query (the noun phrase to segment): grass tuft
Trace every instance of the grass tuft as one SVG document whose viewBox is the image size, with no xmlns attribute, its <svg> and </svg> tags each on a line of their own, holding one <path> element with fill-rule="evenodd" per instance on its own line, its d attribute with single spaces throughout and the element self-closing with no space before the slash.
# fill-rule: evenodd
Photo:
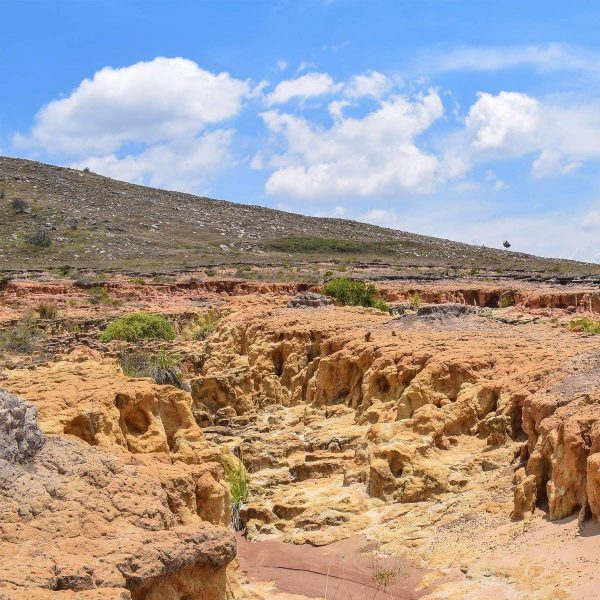
<svg viewBox="0 0 600 600">
<path fill-rule="evenodd" d="M 240 513 L 241 506 L 247 501 L 249 494 L 249 479 L 247 471 L 243 461 L 243 456 L 240 450 L 240 459 L 232 456 L 229 460 L 223 459 L 222 462 L 226 478 L 229 484 L 232 508 L 232 528 L 239 532 L 242 528 Z"/>
<path fill-rule="evenodd" d="M 172 355 L 167 353 L 163 348 L 154 353 L 137 351 L 131 352 L 125 352 L 120 355 L 119 360 L 123 373 L 129 377 L 151 377 L 157 384 L 166 385 L 172 385 L 181 389 L 185 389 L 182 379 L 180 361 Z"/>
<path fill-rule="evenodd" d="M 55 320 L 58 315 L 58 308 L 56 304 L 52 303 L 40 302 L 35 309 L 41 319 L 51 320 Z"/>
<path fill-rule="evenodd" d="M 574 319 L 570 322 L 569 326 L 571 330 L 578 331 L 595 334 L 600 334 L 600 322 L 594 321 L 588 317 L 583 317 L 581 318 Z"/>
<path fill-rule="evenodd" d="M 113 321 L 100 336 L 100 341 L 105 343 L 113 340 L 132 341 L 137 341 L 143 339 L 154 339 L 171 340 L 175 338 L 176 334 L 174 327 L 164 316 L 156 314 L 144 312 L 139 312 L 130 314 Z"/>
<path fill-rule="evenodd" d="M 213 309 L 200 316 L 191 330 L 191 337 L 195 340 L 203 340 L 213 332 L 217 326 L 221 318 L 221 314 L 217 311 Z"/>
</svg>

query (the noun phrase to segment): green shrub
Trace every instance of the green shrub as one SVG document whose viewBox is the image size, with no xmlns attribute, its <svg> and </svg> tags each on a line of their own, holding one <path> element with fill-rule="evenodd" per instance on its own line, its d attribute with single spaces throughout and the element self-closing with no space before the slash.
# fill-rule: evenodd
<svg viewBox="0 0 600 600">
<path fill-rule="evenodd" d="M 203 340 L 215 329 L 221 317 L 220 313 L 215 310 L 209 310 L 208 312 L 200 316 L 191 331 L 191 337 L 195 340 Z"/>
<path fill-rule="evenodd" d="M 346 278 L 334 278 L 325 283 L 323 290 L 325 294 L 338 300 L 344 305 L 373 307 L 386 312 L 389 311 L 386 303 L 382 300 L 376 297 L 377 293 L 376 287 L 372 284 L 367 284 L 363 281 Z"/>
<path fill-rule="evenodd" d="M 11 353 L 26 354 L 33 352 L 35 345 L 35 340 L 43 335 L 35 326 L 35 315 L 27 312 L 17 324 L 7 329 L 0 334 L 0 349 Z"/>
<path fill-rule="evenodd" d="M 67 275 L 72 271 L 72 267 L 68 265 L 64 265 L 57 268 L 57 272 L 63 277 Z"/>
<path fill-rule="evenodd" d="M 514 305 L 514 300 L 508 295 L 504 295 L 499 299 L 498 303 L 498 307 L 501 308 L 506 308 Z"/>
<path fill-rule="evenodd" d="M 58 308 L 56 304 L 50 303 L 40 302 L 35 309 L 41 319 L 46 319 L 53 320 L 57 318 L 58 314 Z"/>
<path fill-rule="evenodd" d="M 122 302 L 118 299 L 112 298 L 104 287 L 93 287 L 85 292 L 89 295 L 89 304 L 96 305 L 100 305 L 117 306 Z"/>
<path fill-rule="evenodd" d="M 168 384 L 179 388 L 184 389 L 184 385 L 181 378 L 180 361 L 175 357 L 167 353 L 164 349 L 160 349 L 157 353 L 146 353 L 137 351 L 120 354 L 119 361 L 123 372 L 126 376 L 133 377 L 150 377 L 157 383 L 163 385 Z"/>
<path fill-rule="evenodd" d="M 417 294 L 412 294 L 414 295 L 409 295 L 408 299 L 409 307 L 414 310 L 415 310 L 419 307 L 421 303 L 421 299 L 419 295 Z"/>
<path fill-rule="evenodd" d="M 8 275 L 0 275 L 0 291 L 5 290 L 8 286 L 12 280 L 12 276 Z"/>
<path fill-rule="evenodd" d="M 175 338 L 176 333 L 172 324 L 163 316 L 151 313 L 143 312 L 138 312 L 127 315 L 116 320 L 110 324 L 100 336 L 100 342 L 108 342 L 113 340 L 136 341 L 143 339 L 154 339 L 171 340 Z"/>
<path fill-rule="evenodd" d="M 18 198 L 14 198 L 11 202 L 11 206 L 15 212 L 19 213 L 23 213 L 28 208 L 28 204 L 25 200 Z"/>
<path fill-rule="evenodd" d="M 217 274 L 216 273 L 215 269 L 211 268 L 208 268 L 204 270 L 204 273 L 209 277 L 213 277 Z"/>
<path fill-rule="evenodd" d="M 37 247 L 43 248 L 47 248 L 51 246 L 52 242 L 52 237 L 50 232 L 43 228 L 39 228 L 26 240 L 31 244 Z"/>
<path fill-rule="evenodd" d="M 587 333 L 600 334 L 600 322 L 594 321 L 587 317 L 583 317 L 572 320 L 569 325 L 570 329 L 577 331 L 582 331 Z"/>
<path fill-rule="evenodd" d="M 223 460 L 222 463 L 226 478 L 229 484 L 232 507 L 232 528 L 237 531 L 241 530 L 240 511 L 241 506 L 245 503 L 249 495 L 249 479 L 247 471 L 243 461 L 243 455 L 239 460 L 232 456 L 230 460 Z"/>
</svg>

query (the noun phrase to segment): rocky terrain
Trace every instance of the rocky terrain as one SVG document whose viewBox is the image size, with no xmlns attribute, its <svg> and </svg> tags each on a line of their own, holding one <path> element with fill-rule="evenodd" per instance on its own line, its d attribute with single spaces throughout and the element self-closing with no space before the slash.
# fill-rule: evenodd
<svg viewBox="0 0 600 600">
<path fill-rule="evenodd" d="M 485 276 L 489 274 L 544 277 L 598 275 L 600 268 L 593 264 L 536 257 L 520 253 L 475 246 L 345 220 L 309 217 L 268 209 L 128 184 L 91 173 L 19 159 L 0 157 L 0 269 L 6 271 L 36 270 L 52 267 L 88 268 L 135 273 L 169 273 L 199 267 L 262 265 L 264 276 L 270 279 L 313 279 L 315 267 L 323 271 L 358 264 L 377 275 L 396 276 L 410 274 L 452 275 L 455 271 Z"/>
<path fill-rule="evenodd" d="M 600 584 L 600 314 L 599 267 L 471 246 L 342 220 L 315 218 L 126 184 L 91 173 L 0 157 L 0 556 L 0 599 L 49 598 L 143 600 L 334 600 L 593 599 Z M 111 339 L 102 335 L 117 319 L 141 312 L 162 319 L 165 334 Z M 375 302 L 349 307 L 326 294 L 324 283 L 337 276 L 374 284 Z"/>
<path fill-rule="evenodd" d="M 12 279 L 0 290 L 0 511 L 0 598 L 107 598 L 157 600 L 351 598 L 504 599 L 596 598 L 600 541 L 600 337 L 569 326 L 574 318 L 599 318 L 600 296 L 594 284 L 562 285 L 507 280 L 379 281 L 377 290 L 390 304 L 391 314 L 370 308 L 340 306 L 306 283 L 219 279 L 199 273 L 162 282 L 121 277 L 85 283 L 67 278 Z M 177 329 L 173 341 L 100 342 L 100 332 L 118 316 L 141 310 L 163 314 Z M 167 353 L 177 365 L 178 377 L 167 386 L 131 369 L 125 358 L 136 352 Z M 250 493 L 237 507 L 229 473 L 244 463 Z M 240 532 L 232 531 L 232 512 L 239 512 Z"/>
</svg>

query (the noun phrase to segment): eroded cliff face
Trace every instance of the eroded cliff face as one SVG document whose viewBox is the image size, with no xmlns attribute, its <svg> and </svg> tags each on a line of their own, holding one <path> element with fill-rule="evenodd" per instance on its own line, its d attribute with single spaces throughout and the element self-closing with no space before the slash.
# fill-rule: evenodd
<svg viewBox="0 0 600 600">
<path fill-rule="evenodd" d="M 220 460 L 222 451 L 206 441 L 191 413 L 191 397 L 186 392 L 145 379 L 126 379 L 113 359 L 104 359 L 96 352 L 83 348 L 58 361 L 35 370 L 11 371 L 2 384 L 36 408 L 46 443 L 25 468 L 12 460 L 1 468 L 4 484 L 1 488 L 6 500 L 4 519 L 9 525 L 3 530 L 4 556 L 14 556 L 3 565 L 0 581 L 12 590 L 10 597 L 27 597 L 50 590 L 69 590 L 105 597 L 131 598 L 135 600 L 182 599 L 212 600 L 232 597 L 237 580 L 227 568 L 235 556 L 235 543 L 229 528 L 231 503 Z"/>
<path fill-rule="evenodd" d="M 360 533 L 377 542 L 383 552 L 402 557 L 431 572 L 424 581 L 432 598 L 464 598 L 488 585 L 527 598 L 553 598 L 557 586 L 573 586 L 569 573 L 552 573 L 535 558 L 521 554 L 517 565 L 501 564 L 491 551 L 524 553 L 545 510 L 551 520 L 579 513 L 581 522 L 600 515 L 600 430 L 598 426 L 600 339 L 567 330 L 568 314 L 509 309 L 493 314 L 444 305 L 404 316 L 389 316 L 376 310 L 290 303 L 283 288 L 275 295 L 222 296 L 214 302 L 223 318 L 207 340 L 184 338 L 189 306 L 174 319 L 182 333 L 172 346 L 192 371 L 190 393 L 146 379 L 125 377 L 115 359 L 118 347 L 81 348 L 39 366 L 4 370 L 0 385 L 36 407 L 44 446 L 32 442 L 31 460 L 23 467 L 10 451 L 4 455 L 6 480 L 16 477 L 36 492 L 26 498 L 25 488 L 5 486 L 7 526 L 0 537 L 10 555 L 19 543 L 28 549 L 0 573 L 1 584 L 13 594 L 78 594 L 81 598 L 210 599 L 253 597 L 250 587 L 244 592 L 236 585 L 234 550 L 229 531 L 231 502 L 221 463 L 232 452 L 242 457 L 250 474 L 251 497 L 240 512 L 248 539 L 258 541 L 272 537 L 296 544 L 324 545 Z M 19 563 L 28 566 L 14 579 Z M 77 512 L 64 522 L 63 511 Z"/>
<path fill-rule="evenodd" d="M 391 318 L 371 310 L 323 307 L 315 309 L 284 308 L 229 314 L 206 345 L 207 358 L 201 374 L 192 381 L 193 409 L 209 439 L 241 451 L 251 475 L 252 497 L 241 513 L 250 539 L 259 540 L 275 536 L 294 543 L 327 544 L 361 531 L 383 543 L 386 551 L 419 557 L 432 567 L 476 563 L 491 550 L 477 545 L 477 540 L 496 535 L 511 553 L 509 541 L 527 534 L 521 518 L 530 521 L 537 506 L 553 520 L 577 513 L 583 505 L 595 519 L 600 514 L 597 457 L 597 421 L 594 364 L 600 351 L 598 338 L 575 334 L 550 319 L 506 318 L 500 321 L 459 311 L 416 318 Z M 539 566 L 540 577 L 522 575 L 535 561 L 529 556 L 516 567 L 499 569 L 498 580 L 515 579 L 509 588 L 530 598 L 552 597 L 553 587 L 566 584 L 564 574 L 553 578 Z M 462 582 L 454 588 L 439 583 L 447 597 L 463 598 L 472 583 Z M 483 577 L 471 574 L 468 581 Z"/>
<path fill-rule="evenodd" d="M 589 342 L 573 339 L 569 347 L 557 348 L 552 333 L 540 327 L 523 336 L 510 336 L 484 319 L 473 320 L 474 329 L 466 332 L 459 323 L 454 329 L 402 329 L 402 320 L 394 321 L 372 310 L 325 308 L 314 310 L 281 309 L 255 315 L 231 315 L 209 342 L 203 375 L 191 381 L 196 414 L 214 415 L 227 406 L 240 416 L 255 412 L 267 404 L 322 409 L 325 420 L 336 415 L 344 407 L 352 410 L 353 424 L 362 428 L 363 438 L 354 445 L 354 465 L 342 468 L 347 481 L 363 482 L 369 495 L 391 502 L 423 500 L 433 494 L 456 490 L 465 483 L 441 457 L 452 454 L 467 436 L 479 441 L 482 450 L 527 441 L 518 451 L 521 460 L 529 459 L 528 474 L 535 474 L 537 489 L 547 488 L 551 518 L 564 517 L 583 504 L 589 486 L 594 486 L 594 477 L 587 477 L 586 455 L 595 452 L 593 424 L 596 420 L 594 400 L 563 397 L 561 410 L 555 414 L 561 400 L 544 390 L 567 376 L 570 361 Z M 558 424 L 574 415 L 565 430 Z M 253 460 L 251 447 L 244 449 L 249 461 Z M 598 507 L 592 502 L 592 514 L 598 515 Z"/>
</svg>

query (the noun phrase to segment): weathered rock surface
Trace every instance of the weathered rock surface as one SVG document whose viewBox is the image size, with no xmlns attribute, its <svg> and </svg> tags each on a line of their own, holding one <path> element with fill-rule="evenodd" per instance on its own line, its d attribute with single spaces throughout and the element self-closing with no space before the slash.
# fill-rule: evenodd
<svg viewBox="0 0 600 600">
<path fill-rule="evenodd" d="M 20 599 L 55 597 L 142 599 L 146 600 L 181 599 L 208 600 L 227 597 L 227 565 L 235 558 L 235 542 L 230 532 L 198 518 L 184 525 L 177 512 L 173 511 L 166 481 L 170 475 L 164 472 L 161 482 L 150 467 L 129 454 L 114 455 L 72 437 L 44 436 L 34 423 L 34 408 L 3 392 L 0 396 L 0 415 L 11 418 L 10 437 L 4 429 L 0 434 L 2 448 L 12 444 L 13 450 L 0 458 L 0 556 L 0 597 Z M 178 486 L 176 476 L 170 483 Z M 28 442 L 14 444 L 14 439 Z"/>
<path fill-rule="evenodd" d="M 229 492 L 222 482 L 221 455 L 232 450 L 242 456 L 250 475 L 251 496 L 240 512 L 250 541 L 277 538 L 296 544 L 326 545 L 361 532 L 379 543 L 382 551 L 431 569 L 431 598 L 568 598 L 561 590 L 574 589 L 577 570 L 555 568 L 563 545 L 569 546 L 563 523 L 545 522 L 539 509 L 547 507 L 551 520 L 580 513 L 579 530 L 592 531 L 586 515 L 600 515 L 600 436 L 598 432 L 600 338 L 570 331 L 552 312 L 465 308 L 466 294 L 458 306 L 421 307 L 417 313 L 395 318 L 370 309 L 322 306 L 309 309 L 286 307 L 287 295 L 235 296 L 230 289 L 223 292 L 221 323 L 205 341 L 180 338 L 174 347 L 196 371 L 191 382 L 191 394 L 147 380 L 125 378 L 113 360 L 84 349 L 35 369 L 5 370 L 2 384 L 38 406 L 41 427 L 50 440 L 73 435 L 126 464 L 157 484 L 179 531 L 229 522 Z M 22 443 L 20 437 L 6 444 L 14 455 Z M 128 587 L 102 588 L 120 593 L 133 593 Z M 546 545 L 543 559 L 537 551 L 542 539 Z M 72 592 L 47 589 L 48 595 Z M 162 589 L 155 598 L 171 597 Z M 98 594 L 93 588 L 77 594 Z"/>
</svg>

